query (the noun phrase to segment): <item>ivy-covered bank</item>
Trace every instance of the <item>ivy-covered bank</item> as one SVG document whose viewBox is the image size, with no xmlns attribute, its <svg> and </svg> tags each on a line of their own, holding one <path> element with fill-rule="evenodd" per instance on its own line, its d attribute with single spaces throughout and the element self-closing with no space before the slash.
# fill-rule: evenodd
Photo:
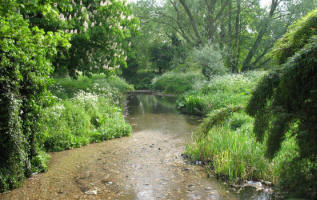
<svg viewBox="0 0 317 200">
<path fill-rule="evenodd" d="M 30 161 L 30 173 L 47 171 L 47 162 L 50 156 L 45 152 L 58 151 L 75 148 L 95 142 L 100 142 L 106 140 L 130 135 L 132 130 L 130 125 L 124 120 L 122 103 L 124 99 L 124 92 L 132 91 L 133 87 L 117 76 L 94 75 L 90 77 L 79 76 L 77 80 L 69 78 L 60 78 L 54 79 L 55 84 L 48 89 L 52 94 L 49 101 L 41 111 L 38 119 L 35 146 L 36 155 Z M 1 183 L 2 191 L 17 187 L 26 176 L 21 175 L 19 179 L 13 174 L 12 169 L 8 171 L 11 168 L 1 168 Z"/>
</svg>

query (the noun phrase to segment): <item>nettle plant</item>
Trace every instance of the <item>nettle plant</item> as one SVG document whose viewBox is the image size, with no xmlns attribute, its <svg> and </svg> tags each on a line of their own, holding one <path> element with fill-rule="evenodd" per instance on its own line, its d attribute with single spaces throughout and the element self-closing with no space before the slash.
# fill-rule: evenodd
<svg viewBox="0 0 317 200">
<path fill-rule="evenodd" d="M 131 44 L 128 39 L 132 33 L 137 31 L 139 27 L 139 23 L 137 18 L 133 16 L 131 11 L 125 0 L 108 0 L 104 1 L 100 0 L 82 0 L 78 1 L 74 0 L 71 2 L 72 6 L 72 11 L 63 12 L 60 17 L 63 21 L 67 21 L 68 26 L 64 31 L 72 35 L 70 43 L 71 42 L 72 46 L 69 51 L 65 53 L 64 57 L 56 63 L 60 66 L 66 65 L 71 76 L 75 77 L 77 76 L 76 71 L 80 71 L 85 74 L 96 73 L 117 73 L 120 67 L 127 67 L 126 61 L 127 59 L 127 52 Z"/>
</svg>

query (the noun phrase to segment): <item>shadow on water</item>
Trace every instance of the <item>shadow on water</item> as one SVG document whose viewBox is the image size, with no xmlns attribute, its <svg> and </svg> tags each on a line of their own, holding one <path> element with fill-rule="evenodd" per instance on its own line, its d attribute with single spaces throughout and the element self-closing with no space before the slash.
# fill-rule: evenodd
<svg viewBox="0 0 317 200">
<path fill-rule="evenodd" d="M 133 136 L 112 140 L 97 144 L 93 144 L 77 149 L 53 153 L 48 172 L 34 176 L 26 181 L 23 187 L 4 194 L 0 194 L 0 199 L 105 199 L 132 200 L 137 199 L 141 200 L 162 199 L 262 199 L 258 195 L 254 196 L 252 192 L 241 194 L 234 193 L 226 186 L 213 178 L 208 178 L 203 167 L 186 163 L 181 155 L 185 150 L 186 143 L 191 142 L 191 136 L 199 123 L 199 118 L 179 114 L 175 107 L 175 97 L 168 97 L 151 95 L 138 94 L 127 96 L 127 105 L 126 118 L 133 127 Z"/>
</svg>

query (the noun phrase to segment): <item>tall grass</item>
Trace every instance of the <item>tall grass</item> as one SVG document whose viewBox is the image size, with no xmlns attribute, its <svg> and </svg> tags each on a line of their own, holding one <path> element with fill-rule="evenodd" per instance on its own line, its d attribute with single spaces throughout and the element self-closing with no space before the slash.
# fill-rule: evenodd
<svg viewBox="0 0 317 200">
<path fill-rule="evenodd" d="M 264 157 L 266 146 L 264 143 L 258 143 L 252 131 L 253 127 L 253 118 L 250 117 L 242 111 L 238 112 L 234 112 L 227 118 L 218 122 L 208 130 L 204 129 L 205 133 L 196 133 L 195 141 L 192 147 L 188 145 L 186 153 L 193 161 L 197 160 L 202 161 L 208 165 L 210 169 L 213 169 L 214 173 L 218 175 L 226 178 L 231 181 L 238 182 L 244 180 L 267 180 L 276 183 L 279 179 L 284 162 L 288 162 L 294 158 L 296 154 L 295 147 L 295 140 L 289 136 L 288 140 L 284 142 L 281 151 L 278 156 L 271 161 Z M 204 123 L 209 123 L 211 119 L 204 121 Z"/>
<path fill-rule="evenodd" d="M 253 89 L 265 72 L 249 72 L 242 74 L 229 74 L 222 76 L 215 76 L 209 82 L 205 83 L 199 88 L 188 92 L 184 94 L 179 98 L 178 103 L 179 108 L 184 112 L 192 114 L 198 114 L 207 116 L 194 135 L 194 143 L 187 146 L 186 153 L 192 161 L 202 161 L 217 175 L 234 182 L 239 182 L 245 180 L 266 180 L 275 183 L 280 182 L 286 163 L 290 163 L 298 154 L 295 139 L 291 137 L 291 133 L 288 133 L 287 140 L 283 143 L 280 153 L 272 160 L 265 159 L 266 144 L 257 142 L 253 130 L 253 123 L 254 119 L 245 113 L 244 109 L 250 98 Z"/>
</svg>

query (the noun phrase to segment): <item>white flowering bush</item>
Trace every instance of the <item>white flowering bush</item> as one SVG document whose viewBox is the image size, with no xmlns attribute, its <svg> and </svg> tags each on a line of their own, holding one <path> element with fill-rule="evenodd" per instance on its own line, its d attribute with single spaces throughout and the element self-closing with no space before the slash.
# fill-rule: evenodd
<svg viewBox="0 0 317 200">
<path fill-rule="evenodd" d="M 132 90 L 134 88 L 129 85 L 122 79 L 118 77 L 99 74 L 100 75 L 94 75 L 90 78 L 82 76 L 78 77 L 78 80 L 68 79 L 56 79 L 55 87 L 51 87 L 51 92 L 57 97 L 55 105 L 46 108 L 44 117 L 42 123 L 43 135 L 41 139 L 41 144 L 48 151 L 58 151 L 82 146 L 92 142 L 97 142 L 105 140 L 129 135 L 131 131 L 130 125 L 126 123 L 123 114 L 122 108 L 123 92 Z"/>
<path fill-rule="evenodd" d="M 109 98 L 103 95 L 99 95 L 87 92 L 81 91 L 73 98 L 65 100 L 61 100 L 55 105 L 46 109 L 45 112 L 45 116 L 43 119 L 43 131 L 42 144 L 47 151 L 57 151 L 79 147 L 86 144 L 129 135 L 131 132 L 131 126 L 125 122 L 125 120 L 122 114 L 122 109 Z"/>
<path fill-rule="evenodd" d="M 72 8 L 70 11 L 66 11 L 60 14 L 59 18 L 66 22 L 67 26 L 64 31 L 67 33 L 71 34 L 71 49 L 62 56 L 58 63 L 60 68 L 66 64 L 71 76 L 77 76 L 77 70 L 86 73 L 84 74 L 95 73 L 116 73 L 122 67 L 127 67 L 126 61 L 127 59 L 127 52 L 131 45 L 131 43 L 128 39 L 132 33 L 137 31 L 139 27 L 139 23 L 137 18 L 133 16 L 131 11 L 126 1 L 116 0 L 72 0 L 70 4 Z"/>
</svg>

